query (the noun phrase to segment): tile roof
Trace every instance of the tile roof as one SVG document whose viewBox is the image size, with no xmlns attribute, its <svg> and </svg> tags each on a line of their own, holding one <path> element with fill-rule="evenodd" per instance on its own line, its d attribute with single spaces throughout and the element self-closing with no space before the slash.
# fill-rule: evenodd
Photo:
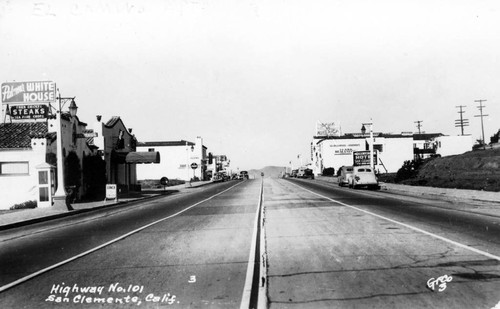
<svg viewBox="0 0 500 309">
<path fill-rule="evenodd" d="M 107 127 L 113 127 L 120 119 L 120 117 L 118 116 L 114 116 L 104 125 Z"/>
<path fill-rule="evenodd" d="M 10 149 L 27 148 L 31 148 L 31 137 L 53 137 L 47 135 L 48 128 L 47 127 L 47 123 L 43 122 L 28 122 L 24 123 L 0 123 L 0 149 Z"/>
</svg>

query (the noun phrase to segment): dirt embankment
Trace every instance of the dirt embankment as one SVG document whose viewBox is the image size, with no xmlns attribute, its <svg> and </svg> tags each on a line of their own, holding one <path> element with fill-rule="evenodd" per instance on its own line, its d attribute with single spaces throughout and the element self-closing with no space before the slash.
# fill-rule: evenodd
<svg viewBox="0 0 500 309">
<path fill-rule="evenodd" d="M 416 177 L 402 182 L 406 184 L 421 185 L 436 187 L 465 189 L 469 189 L 491 191 L 500 191 L 500 149 L 488 149 L 468 152 L 464 154 L 433 159 L 420 167 Z"/>
</svg>

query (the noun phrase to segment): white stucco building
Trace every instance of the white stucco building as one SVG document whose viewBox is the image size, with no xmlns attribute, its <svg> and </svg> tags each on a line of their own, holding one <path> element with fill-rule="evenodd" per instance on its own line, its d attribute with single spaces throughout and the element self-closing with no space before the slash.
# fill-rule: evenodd
<svg viewBox="0 0 500 309">
<path fill-rule="evenodd" d="M 340 136 L 318 137 L 314 137 L 312 147 L 312 163 L 311 167 L 316 175 L 321 174 L 323 169 L 333 167 L 336 171 L 342 166 L 352 166 L 354 162 L 354 154 L 360 152 L 365 152 L 369 150 L 372 142 L 369 133 L 363 134 L 347 134 Z M 395 172 L 401 167 L 405 160 L 413 160 L 413 139 L 411 135 L 374 133 L 374 155 L 377 159 L 374 169 L 380 172 Z"/>
<path fill-rule="evenodd" d="M 197 137 L 194 143 L 186 140 L 172 141 L 161 141 L 139 142 L 137 145 L 137 151 L 142 152 L 158 152 L 161 159 L 159 164 L 153 165 L 144 164 L 137 167 L 137 180 L 158 180 L 164 177 L 171 179 L 176 179 L 188 181 L 195 177 L 201 180 L 205 180 L 207 167 L 207 149 L 203 144 L 203 138 Z"/>
<path fill-rule="evenodd" d="M 0 209 L 7 209 L 12 205 L 30 201 L 37 200 L 38 188 L 38 175 L 36 167 L 44 163 L 50 163 L 56 169 L 57 138 L 56 131 L 57 122 L 55 118 L 21 120 L 9 119 L 7 123 L 0 123 L 0 186 L 2 190 L 2 197 L 0 201 Z M 72 151 L 79 158 L 81 167 L 83 163 L 83 158 L 92 154 L 93 150 L 86 142 L 84 135 L 86 124 L 80 121 L 76 116 L 72 117 L 67 113 L 63 113 L 61 119 L 63 147 L 63 157 L 67 157 Z M 85 195 L 85 186 L 80 186 L 77 195 Z M 54 179 L 54 186 L 51 193 L 54 193 L 57 186 L 57 179 Z"/>
<path fill-rule="evenodd" d="M 436 149 L 436 154 L 442 156 L 442 157 L 452 155 L 462 154 L 469 151 L 473 150 L 474 141 L 471 135 L 460 135 L 458 136 L 440 136 L 433 139 Z"/>
<path fill-rule="evenodd" d="M 400 134 L 373 133 L 374 154 L 376 158 L 375 170 L 381 173 L 387 172 L 392 173 L 397 172 L 401 167 L 405 161 L 420 158 L 424 159 L 436 155 L 442 156 L 457 155 L 472 150 L 473 141 L 471 136 L 447 136 L 440 133 L 428 133 L 416 134 L 404 132 Z M 324 168 L 332 167 L 337 171 L 342 166 L 350 166 L 354 164 L 354 153 L 361 152 L 368 152 L 371 144 L 371 140 L 370 133 L 352 133 L 343 135 L 331 136 L 314 136 L 311 148 L 312 168 L 315 174 L 321 174 Z"/>
<path fill-rule="evenodd" d="M 37 201 L 38 206 L 52 207 L 51 199 L 46 197 L 53 196 L 59 184 L 58 174 L 57 145 L 61 140 L 62 166 L 66 190 L 74 194 L 68 199 L 72 202 L 83 197 L 101 199 L 104 193 L 106 184 L 116 184 L 120 192 L 132 190 L 138 190 L 136 168 L 137 164 L 159 162 L 159 153 L 136 153 L 136 138 L 119 117 L 115 116 L 105 123 L 101 122 L 99 116 L 97 122 L 90 128 L 76 116 L 77 107 L 74 98 L 57 98 L 55 92 L 55 84 L 51 82 L 12 82 L 2 84 L 2 111 L 0 129 L 0 209 L 7 209 L 14 205 L 30 201 Z M 24 102 L 24 100 L 32 98 L 44 98 L 35 102 Z M 60 120 L 56 116 L 59 106 L 62 110 Z M 59 125 L 61 129 L 61 137 L 57 133 Z M 40 178 L 44 186 L 39 186 Z M 40 168 L 46 169 L 41 173 Z M 50 101 L 43 101 L 48 97 Z M 50 182 L 45 181 L 49 178 Z"/>
</svg>

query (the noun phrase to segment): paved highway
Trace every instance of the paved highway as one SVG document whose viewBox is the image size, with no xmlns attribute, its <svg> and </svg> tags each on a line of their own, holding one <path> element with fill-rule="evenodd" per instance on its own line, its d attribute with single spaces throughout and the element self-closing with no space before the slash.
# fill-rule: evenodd
<svg viewBox="0 0 500 309">
<path fill-rule="evenodd" d="M 0 256 L 2 285 L 88 251 L 126 235 L 122 239 L 37 276 L 0 293 L 0 308 L 43 308 L 66 307 L 80 308 L 137 306 L 142 307 L 154 307 L 167 305 L 188 308 L 239 308 L 245 284 L 252 236 L 259 198 L 260 182 L 254 181 L 216 184 L 193 189 L 193 193 L 177 196 L 170 196 L 130 207 L 112 210 L 86 217 L 47 223 L 42 226 L 34 226 L 29 230 L 19 230 L 1 233 L 2 249 Z M 156 223 L 142 230 L 137 229 L 152 223 Z"/>
<path fill-rule="evenodd" d="M 382 193 L 341 188 L 328 184 L 302 180 L 269 180 L 265 182 L 264 196 L 268 266 L 268 296 L 270 308 L 493 308 L 500 300 L 500 216 L 483 216 L 448 209 L 439 201 L 399 199 Z"/>
<path fill-rule="evenodd" d="M 260 179 L 209 185 L 193 189 L 190 193 L 168 196 L 135 204 L 1 232 L 0 237 L 0 308 L 119 308 L 128 307 L 151 308 L 248 308 L 248 302 L 254 306 L 275 308 L 493 308 L 500 300 L 500 217 L 450 210 L 448 202 L 398 198 L 379 192 L 341 188 L 319 181 L 265 178 L 262 183 Z M 256 229 L 262 189 L 262 231 Z M 259 286 L 262 293 L 257 298 L 248 291 L 257 291 Z"/>
</svg>

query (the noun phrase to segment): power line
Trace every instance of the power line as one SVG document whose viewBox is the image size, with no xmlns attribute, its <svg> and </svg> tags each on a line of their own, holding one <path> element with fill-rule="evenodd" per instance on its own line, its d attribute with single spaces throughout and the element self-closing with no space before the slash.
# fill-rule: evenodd
<svg viewBox="0 0 500 309">
<path fill-rule="evenodd" d="M 463 108 L 467 106 L 465 106 L 459 105 L 461 106 L 455 106 L 461 110 L 458 112 L 460 115 L 460 119 L 456 120 L 455 121 L 455 127 L 461 127 L 461 135 L 464 135 L 464 128 L 465 126 L 469 126 L 469 119 L 464 119 L 463 116 L 463 112 L 464 114 Z"/>
<path fill-rule="evenodd" d="M 485 138 L 484 131 L 483 118 L 488 116 L 490 115 L 484 115 L 483 112 L 483 108 L 487 107 L 485 106 L 484 105 L 483 107 L 482 102 L 488 101 L 483 99 L 481 100 L 476 100 L 473 102 L 478 102 L 479 104 L 480 105 L 476 107 L 479 109 L 480 113 L 480 115 L 476 115 L 473 117 L 481 117 L 482 138 L 483 149 L 486 149 Z"/>
</svg>

